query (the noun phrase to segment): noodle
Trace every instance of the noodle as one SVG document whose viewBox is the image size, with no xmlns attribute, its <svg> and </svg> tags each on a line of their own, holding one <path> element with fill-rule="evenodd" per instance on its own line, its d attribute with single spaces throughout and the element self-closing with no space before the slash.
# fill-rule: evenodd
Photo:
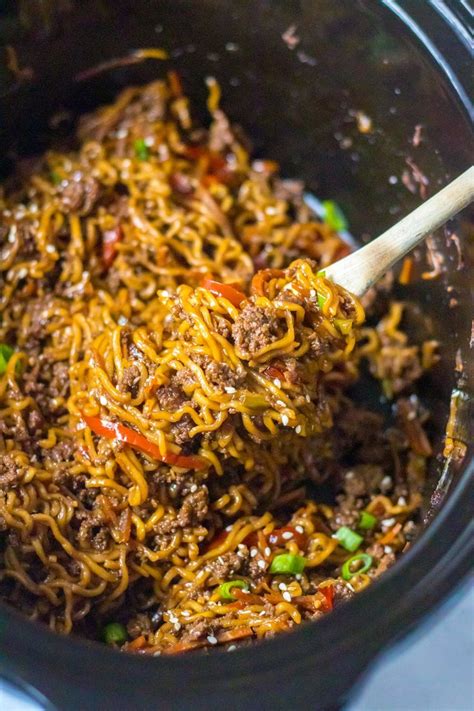
<svg viewBox="0 0 474 711">
<path fill-rule="evenodd" d="M 210 129 L 197 128 L 176 72 L 168 80 L 126 89 L 114 103 L 82 119 L 71 150 L 49 150 L 22 183 L 7 184 L 0 200 L 0 540 L 0 595 L 14 607 L 59 632 L 107 638 L 107 625 L 113 621 L 128 627 L 117 644 L 136 653 L 170 653 L 274 634 L 323 615 L 383 572 L 415 534 L 429 444 L 423 429 L 424 413 L 411 389 L 415 380 L 436 361 L 436 343 L 410 344 L 401 326 L 404 304 L 394 302 L 377 325 L 355 297 L 325 278 L 324 267 L 347 253 L 347 246 L 328 225 L 315 220 L 294 188 L 280 178 L 274 161 L 252 161 L 220 108 L 220 88 L 208 78 Z M 365 362 L 396 404 L 397 420 L 391 423 L 352 402 L 348 393 Z M 322 481 L 332 486 L 332 504 L 317 502 Z"/>
</svg>

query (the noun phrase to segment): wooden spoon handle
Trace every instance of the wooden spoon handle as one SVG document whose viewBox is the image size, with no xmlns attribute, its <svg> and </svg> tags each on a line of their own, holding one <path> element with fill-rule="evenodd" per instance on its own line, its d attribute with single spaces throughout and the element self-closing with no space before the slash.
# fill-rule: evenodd
<svg viewBox="0 0 474 711">
<path fill-rule="evenodd" d="M 445 223 L 474 200 L 474 165 L 457 178 L 376 239 L 357 251 L 325 269 L 326 276 L 356 295 L 361 296 L 376 282 L 401 258 L 415 247 L 422 239 Z"/>
</svg>

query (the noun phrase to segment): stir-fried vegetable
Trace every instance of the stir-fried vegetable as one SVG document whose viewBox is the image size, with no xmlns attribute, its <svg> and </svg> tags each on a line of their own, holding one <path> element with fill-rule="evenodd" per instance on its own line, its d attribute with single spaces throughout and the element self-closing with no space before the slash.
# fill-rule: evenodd
<svg viewBox="0 0 474 711">
<path fill-rule="evenodd" d="M 116 622 L 111 622 L 104 627 L 103 632 L 103 636 L 104 640 L 107 644 L 114 645 L 120 645 L 124 643 L 127 639 L 127 631 L 124 625 L 120 623 Z"/>
<path fill-rule="evenodd" d="M 135 140 L 134 145 L 135 154 L 138 159 L 144 161 L 148 160 L 149 156 L 149 150 L 143 138 Z"/>
<path fill-rule="evenodd" d="M 337 232 L 347 230 L 348 224 L 344 214 L 341 209 L 337 204 L 337 203 L 331 200 L 325 200 L 321 202 L 324 209 L 324 221 L 333 229 Z"/>
<path fill-rule="evenodd" d="M 5 373 L 7 366 L 8 362 L 13 354 L 14 351 L 12 347 L 6 344 L 0 344 L 0 375 Z"/>
<path fill-rule="evenodd" d="M 232 593 L 233 589 L 237 588 L 248 591 L 249 587 L 246 581 L 237 579 L 239 580 L 234 580 L 223 583 L 219 586 L 219 594 L 222 600 L 229 601 L 233 601 L 237 599 Z"/>
<path fill-rule="evenodd" d="M 370 530 L 374 528 L 377 522 L 377 518 L 372 514 L 367 511 L 362 511 L 360 515 L 358 526 L 359 529 Z"/>
<path fill-rule="evenodd" d="M 239 307 L 242 302 L 247 298 L 243 292 L 228 284 L 223 284 L 206 277 L 202 283 L 202 287 L 206 289 L 215 295 L 224 297 L 234 305 L 234 306 Z"/>
<path fill-rule="evenodd" d="M 206 467 L 206 460 L 201 457 L 193 455 L 182 455 L 170 452 L 162 454 L 158 446 L 148 440 L 142 435 L 120 423 L 113 422 L 94 416 L 88 416 L 84 415 L 83 418 L 90 429 L 97 435 L 113 440 L 125 442 L 126 444 L 147 454 L 153 458 L 166 463 L 171 464 L 188 469 L 202 469 Z"/>
<path fill-rule="evenodd" d="M 306 559 L 302 556 L 288 553 L 286 554 L 281 554 L 276 556 L 273 560 L 270 567 L 270 573 L 275 574 L 285 574 L 294 575 L 303 573 L 306 563 Z"/>
<path fill-rule="evenodd" d="M 334 535 L 334 536 L 339 542 L 342 547 L 351 552 L 354 552 L 360 546 L 363 541 L 363 537 L 351 529 L 345 526 L 341 526 L 338 530 Z"/>
<path fill-rule="evenodd" d="M 358 575 L 364 573 L 368 571 L 372 565 L 373 559 L 370 555 L 365 553 L 361 553 L 352 557 L 346 561 L 342 567 L 342 577 L 346 580 L 350 580 L 353 576 Z M 354 570 L 353 568 L 354 564 L 359 562 L 363 563 Z"/>
</svg>

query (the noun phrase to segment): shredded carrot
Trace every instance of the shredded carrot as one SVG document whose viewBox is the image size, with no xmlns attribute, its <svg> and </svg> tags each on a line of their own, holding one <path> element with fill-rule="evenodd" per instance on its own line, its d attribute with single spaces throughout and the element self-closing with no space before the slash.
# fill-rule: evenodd
<svg viewBox="0 0 474 711">
<path fill-rule="evenodd" d="M 414 265 L 412 257 L 405 257 L 399 277 L 398 281 L 402 285 L 406 285 L 410 284 L 413 276 L 413 267 Z"/>
<path fill-rule="evenodd" d="M 377 540 L 377 544 L 378 543 L 382 545 L 386 545 L 392 542 L 395 538 L 401 529 L 402 528 L 402 524 L 398 522 L 384 534 L 381 538 Z"/>
<path fill-rule="evenodd" d="M 127 651 L 135 651 L 141 649 L 145 646 L 146 642 L 145 636 L 141 635 L 129 643 L 128 643 L 126 647 Z"/>
</svg>

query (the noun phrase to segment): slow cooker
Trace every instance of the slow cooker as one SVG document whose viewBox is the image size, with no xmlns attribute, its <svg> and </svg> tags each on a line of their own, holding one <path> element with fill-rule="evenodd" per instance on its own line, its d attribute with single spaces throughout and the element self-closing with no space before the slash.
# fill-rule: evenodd
<svg viewBox="0 0 474 711">
<path fill-rule="evenodd" d="M 225 111 L 250 135 L 256 153 L 278 159 L 285 177 L 304 179 L 311 194 L 337 199 L 348 216 L 353 234 L 365 242 L 415 207 L 421 196 L 407 188 L 405 173 L 413 164 L 427 180 L 427 192 L 433 192 L 468 167 L 472 159 L 473 140 L 469 91 L 471 60 L 467 23 L 469 3 L 457 0 L 199 0 L 5 0 L 0 11 L 1 42 L 15 50 L 18 67 L 13 72 L 10 49 L 0 54 L 0 135 L 2 172 L 7 174 L 15 157 L 42 152 L 52 138 L 51 117 L 61 112 L 64 119 L 58 130 L 70 131 L 76 116 L 108 101 L 125 85 L 150 81 L 173 66 L 197 106 L 205 106 L 205 76 L 214 76 L 221 84 Z M 150 658 L 119 653 L 89 641 L 58 636 L 0 604 L 0 674 L 57 709 L 240 709 L 339 708 L 376 655 L 411 629 L 449 595 L 471 568 L 474 545 L 472 509 L 474 491 L 470 399 L 472 383 L 471 310 L 469 291 L 469 214 L 449 227 L 461 238 L 462 256 L 444 231 L 433 238 L 446 266 L 437 280 L 421 281 L 405 288 L 404 294 L 432 324 L 434 336 L 441 341 L 441 362 L 424 382 L 422 396 L 430 409 L 436 450 L 425 505 L 426 529 L 399 562 L 371 587 L 323 619 L 285 635 L 233 651 Z M 163 47 L 171 57 L 164 65 L 151 62 L 116 68 L 80 82 L 76 76 L 92 66 L 140 47 Z M 457 457 L 442 456 L 449 415 L 449 428 Z M 373 129 L 369 134 L 357 130 L 356 112 L 370 118 Z M 423 141 L 414 140 L 415 131 L 422 131 Z"/>
</svg>

